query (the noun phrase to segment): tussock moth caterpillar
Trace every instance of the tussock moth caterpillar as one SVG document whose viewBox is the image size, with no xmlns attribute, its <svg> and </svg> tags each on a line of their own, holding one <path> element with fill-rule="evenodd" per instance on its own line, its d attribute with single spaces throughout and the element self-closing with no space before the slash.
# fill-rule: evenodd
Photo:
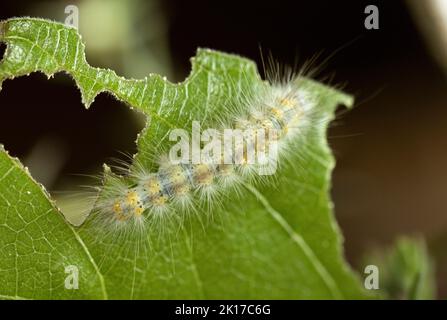
<svg viewBox="0 0 447 320">
<path fill-rule="evenodd" d="M 307 130 L 311 125 L 320 125 L 313 115 L 316 101 L 302 80 L 302 73 L 282 72 L 278 66 L 267 74 L 267 80 L 261 84 L 257 83 L 250 88 L 243 90 L 234 85 L 233 91 L 238 97 L 230 104 L 223 102 L 221 108 L 226 113 L 215 117 L 214 128 L 205 127 L 204 122 L 192 121 L 191 130 L 177 129 L 170 132 L 170 140 L 174 143 L 169 150 L 154 150 L 154 154 L 159 160 L 156 170 L 145 168 L 143 164 L 135 163 L 125 180 L 112 177 L 108 187 L 102 190 L 94 208 L 94 219 L 118 229 L 129 226 L 141 226 L 165 219 L 180 219 L 187 213 L 201 211 L 197 208 L 210 208 L 228 193 L 234 190 L 239 194 L 245 184 L 258 183 L 275 176 L 278 163 L 282 158 L 287 158 L 287 152 L 301 152 L 294 147 L 297 140 L 305 141 Z M 207 128 L 202 132 L 202 127 Z"/>
</svg>

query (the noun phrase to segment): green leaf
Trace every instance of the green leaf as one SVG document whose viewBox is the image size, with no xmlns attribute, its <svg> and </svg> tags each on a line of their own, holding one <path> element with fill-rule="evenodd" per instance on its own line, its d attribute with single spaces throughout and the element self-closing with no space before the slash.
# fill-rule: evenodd
<svg viewBox="0 0 447 320">
<path fill-rule="evenodd" d="M 246 187 L 240 197 L 231 196 L 222 200 L 222 206 L 212 210 L 212 216 L 203 211 L 187 219 L 183 225 L 167 224 L 163 230 L 146 232 L 135 231 L 124 236 L 110 236 L 98 239 L 96 231 L 88 220 L 79 230 L 69 226 L 48 197 L 16 163 L 2 152 L 0 167 L 5 177 L 0 180 L 0 190 L 13 190 L 0 195 L 0 256 L 9 256 L 9 260 L 0 259 L 0 294 L 6 297 L 45 298 L 89 297 L 128 298 L 282 298 L 291 299 L 314 298 L 367 298 L 356 276 L 344 262 L 340 232 L 335 222 L 328 193 L 334 161 L 326 142 L 326 123 L 331 119 L 338 104 L 352 105 L 352 98 L 311 80 L 303 80 L 301 85 L 319 100 L 315 117 L 321 121 L 300 144 L 302 149 L 292 152 L 287 160 L 298 165 L 282 166 L 276 174 L 277 182 Z M 81 91 L 83 103 L 88 107 L 99 92 L 107 91 L 148 117 L 147 125 L 138 138 L 136 159 L 147 168 L 157 168 L 151 156 L 169 148 L 168 133 L 173 127 L 190 129 L 193 119 L 210 124 L 225 113 L 225 106 L 237 101 L 236 89 L 247 93 L 258 85 L 264 85 L 253 62 L 243 58 L 209 50 L 198 50 L 189 76 L 183 83 L 173 84 L 157 75 L 151 75 L 142 80 L 128 80 L 117 76 L 113 71 L 90 67 L 85 60 L 84 47 L 76 30 L 57 23 L 39 19 L 19 18 L 0 23 L 0 39 L 8 45 L 0 69 L 0 82 L 40 70 L 49 76 L 63 70 L 73 77 Z M 33 247 L 26 251 L 8 251 L 10 247 L 17 248 L 23 243 L 34 243 L 43 238 L 41 250 L 57 252 L 61 260 L 49 259 L 39 268 L 43 273 L 38 273 L 22 260 L 40 258 L 40 251 Z M 64 289 L 64 266 L 68 263 L 79 267 L 81 278 L 78 291 Z M 29 224 L 20 217 L 26 214 L 30 222 L 25 242 L 17 236 Z M 17 279 L 16 274 L 28 275 Z M 42 283 L 39 287 L 28 283 Z M 30 191 L 29 198 L 22 194 Z M 44 284 L 53 289 L 43 289 Z M 57 230 L 57 236 L 51 236 Z"/>
<path fill-rule="evenodd" d="M 13 299 L 39 299 L 46 298 L 50 299 L 87 298 L 107 298 L 103 277 L 85 244 L 71 225 L 66 222 L 61 214 L 50 200 L 42 187 L 32 180 L 27 171 L 17 160 L 10 157 L 0 145 L 0 294 L 0 298 Z M 81 269 L 80 281 L 84 287 L 79 290 L 65 290 L 65 267 L 74 265 Z"/>
<path fill-rule="evenodd" d="M 434 299 L 436 295 L 435 280 L 435 276 L 433 262 L 429 255 L 425 241 L 419 238 L 400 237 L 392 247 L 384 251 L 377 250 L 366 257 L 365 262 L 369 264 L 373 264 L 377 265 L 380 271 L 380 283 L 381 289 L 385 292 L 385 296 L 390 299 L 408 299 L 413 300 L 430 299 Z"/>
</svg>

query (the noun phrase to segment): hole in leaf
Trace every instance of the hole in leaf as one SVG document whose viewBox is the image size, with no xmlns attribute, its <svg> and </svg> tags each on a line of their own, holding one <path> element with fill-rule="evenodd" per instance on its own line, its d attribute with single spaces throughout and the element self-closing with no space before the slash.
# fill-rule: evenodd
<svg viewBox="0 0 447 320">
<path fill-rule="evenodd" d="M 3 89 L 0 95 L 0 141 L 11 154 L 18 157 L 29 169 L 34 178 L 43 184 L 51 191 L 74 190 L 81 185 L 90 184 L 94 181 L 82 175 L 102 175 L 102 163 L 113 164 L 113 159 L 128 160 L 124 154 L 134 154 L 136 150 L 135 140 L 138 133 L 143 127 L 142 115 L 134 112 L 108 94 L 100 94 L 88 111 L 82 106 L 80 93 L 72 80 L 62 74 L 58 74 L 50 82 L 41 73 L 34 73 L 27 77 L 20 77 L 13 80 L 6 80 L 3 84 Z"/>
<path fill-rule="evenodd" d="M 0 62 L 3 58 L 6 50 L 6 44 L 2 43 L 1 41 L 0 44 Z"/>
</svg>

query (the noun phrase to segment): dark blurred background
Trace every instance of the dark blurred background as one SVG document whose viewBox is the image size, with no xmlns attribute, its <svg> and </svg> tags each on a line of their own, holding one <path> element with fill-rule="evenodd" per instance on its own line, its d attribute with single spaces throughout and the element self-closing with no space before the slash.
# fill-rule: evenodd
<svg viewBox="0 0 447 320">
<path fill-rule="evenodd" d="M 346 257 L 361 271 L 361 256 L 372 247 L 389 245 L 398 234 L 423 235 L 428 241 L 431 254 L 435 256 L 440 297 L 447 295 L 447 90 L 446 73 L 447 21 L 440 18 L 447 15 L 447 0 L 407 1 L 332 1 L 328 0 L 244 2 L 240 1 L 139 1 L 107 0 L 30 2 L 14 0 L 0 3 L 0 19 L 26 15 L 65 20 L 64 8 L 71 3 L 80 7 L 79 28 L 87 47 L 87 59 L 92 65 L 112 68 L 125 77 L 141 78 L 152 71 L 163 74 L 173 81 L 182 81 L 190 69 L 189 58 L 194 55 L 197 47 L 208 47 L 249 57 L 260 65 L 260 46 L 286 64 L 302 63 L 320 53 L 320 62 L 329 57 L 317 78 L 330 79 L 332 84 L 343 85 L 344 91 L 356 95 L 356 108 L 347 113 L 340 109 L 339 116 L 330 129 L 329 139 L 337 160 L 332 191 L 337 220 L 344 232 Z M 9 119 L 0 123 L 0 140 L 10 152 L 26 163 L 35 177 L 53 191 L 67 190 L 78 184 L 81 178 L 73 174 L 98 174 L 103 163 L 122 156 L 120 152 L 135 153 L 134 141 L 143 124 L 142 119 L 107 94 L 101 94 L 88 112 L 82 107 L 79 93 L 71 79 L 61 74 L 49 81 L 40 73 L 5 82 L 0 97 L 0 119 Z M 364 8 L 372 3 L 379 8 L 379 30 L 366 30 Z"/>
</svg>

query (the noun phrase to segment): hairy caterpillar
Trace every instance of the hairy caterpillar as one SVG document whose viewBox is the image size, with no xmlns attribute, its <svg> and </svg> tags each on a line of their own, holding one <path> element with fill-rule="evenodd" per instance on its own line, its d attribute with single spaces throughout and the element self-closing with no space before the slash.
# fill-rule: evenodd
<svg viewBox="0 0 447 320">
<path fill-rule="evenodd" d="M 259 180 L 266 175 L 275 175 L 277 161 L 290 149 L 290 145 L 306 132 L 306 128 L 312 123 L 312 114 L 315 102 L 311 95 L 300 83 L 301 76 L 290 73 L 283 77 L 279 77 L 277 72 L 269 76 L 267 82 L 262 85 L 254 85 L 249 92 L 235 91 L 238 96 L 236 105 L 222 105 L 231 115 L 217 121 L 218 129 L 214 129 L 212 134 L 208 132 L 206 140 L 211 142 L 205 145 L 195 142 L 199 147 L 190 151 L 191 159 L 173 159 L 181 148 L 172 148 L 170 153 L 160 157 L 158 169 L 150 171 L 137 164 L 126 183 L 119 179 L 114 179 L 108 188 L 103 190 L 95 205 L 96 218 L 105 223 L 117 227 L 142 224 L 148 220 L 155 221 L 166 218 L 179 217 L 186 212 L 197 211 L 197 207 L 213 203 L 226 192 L 239 189 L 244 184 Z M 223 146 L 218 146 L 228 140 L 226 134 L 229 129 L 243 134 L 243 139 L 235 140 Z M 184 138 L 181 133 L 176 136 Z M 199 154 L 198 160 L 193 159 Z"/>
</svg>

